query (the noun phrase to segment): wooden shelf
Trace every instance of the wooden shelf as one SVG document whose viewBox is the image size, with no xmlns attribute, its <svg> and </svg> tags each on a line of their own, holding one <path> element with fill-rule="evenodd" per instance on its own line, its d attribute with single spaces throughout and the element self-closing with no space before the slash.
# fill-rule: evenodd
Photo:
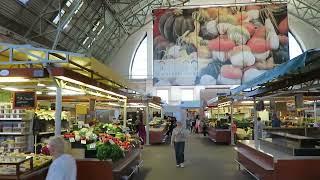
<svg viewBox="0 0 320 180">
<path fill-rule="evenodd" d="M 43 135 L 52 134 L 56 133 L 53 131 L 50 131 L 46 132 L 39 132 L 38 136 L 39 135 Z M 62 130 L 61 133 L 67 132 L 67 130 Z"/>
</svg>

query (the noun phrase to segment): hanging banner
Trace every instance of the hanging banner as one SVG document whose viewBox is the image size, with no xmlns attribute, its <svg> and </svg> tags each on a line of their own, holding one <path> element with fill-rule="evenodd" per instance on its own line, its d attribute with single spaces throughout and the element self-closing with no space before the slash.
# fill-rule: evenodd
<svg viewBox="0 0 320 180">
<path fill-rule="evenodd" d="M 154 21 L 153 28 L 153 73 L 155 86 L 188 85 L 214 85 L 219 84 L 238 85 L 246 82 L 260 75 L 266 71 L 273 68 L 277 65 L 285 62 L 289 60 L 288 28 L 287 7 L 287 3 L 280 3 L 269 5 L 246 5 L 227 7 L 215 7 L 180 9 L 157 9 L 153 10 Z"/>
</svg>

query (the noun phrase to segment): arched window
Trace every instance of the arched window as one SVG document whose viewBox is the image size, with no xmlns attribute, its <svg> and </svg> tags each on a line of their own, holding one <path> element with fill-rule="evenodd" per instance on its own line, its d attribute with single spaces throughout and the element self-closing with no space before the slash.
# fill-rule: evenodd
<svg viewBox="0 0 320 180">
<path fill-rule="evenodd" d="M 131 65 L 131 79 L 146 79 L 147 77 L 148 72 L 147 59 L 147 37 L 146 35 L 140 43 L 133 57 Z"/>
<path fill-rule="evenodd" d="M 291 59 L 303 53 L 303 50 L 300 44 L 297 40 L 292 34 L 292 33 L 289 32 L 288 34 L 289 38 L 289 51 L 290 59 Z"/>
</svg>

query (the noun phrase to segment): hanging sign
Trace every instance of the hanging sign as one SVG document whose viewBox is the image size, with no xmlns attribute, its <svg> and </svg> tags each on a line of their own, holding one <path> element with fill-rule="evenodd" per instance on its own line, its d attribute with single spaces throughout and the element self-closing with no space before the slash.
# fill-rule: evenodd
<svg viewBox="0 0 320 180">
<path fill-rule="evenodd" d="M 36 96 L 35 92 L 15 92 L 14 95 L 13 108 L 18 109 L 25 109 L 29 108 L 32 109 L 36 107 Z"/>
<path fill-rule="evenodd" d="M 84 115 L 88 113 L 88 107 L 86 105 L 82 105 L 78 104 L 80 105 L 76 105 L 76 113 L 79 115 Z"/>
</svg>

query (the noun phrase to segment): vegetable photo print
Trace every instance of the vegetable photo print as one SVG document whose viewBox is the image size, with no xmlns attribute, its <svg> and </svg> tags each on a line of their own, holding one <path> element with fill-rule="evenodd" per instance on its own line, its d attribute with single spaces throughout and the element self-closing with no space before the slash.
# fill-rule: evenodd
<svg viewBox="0 0 320 180">
<path fill-rule="evenodd" d="M 236 6 L 228 7 L 214 7 L 183 9 L 157 9 L 153 10 L 153 65 L 154 86 L 160 86 L 206 85 L 239 85 L 247 82 L 280 64 L 289 60 L 288 24 L 287 9 L 287 4 L 281 3 L 280 4 Z"/>
</svg>

